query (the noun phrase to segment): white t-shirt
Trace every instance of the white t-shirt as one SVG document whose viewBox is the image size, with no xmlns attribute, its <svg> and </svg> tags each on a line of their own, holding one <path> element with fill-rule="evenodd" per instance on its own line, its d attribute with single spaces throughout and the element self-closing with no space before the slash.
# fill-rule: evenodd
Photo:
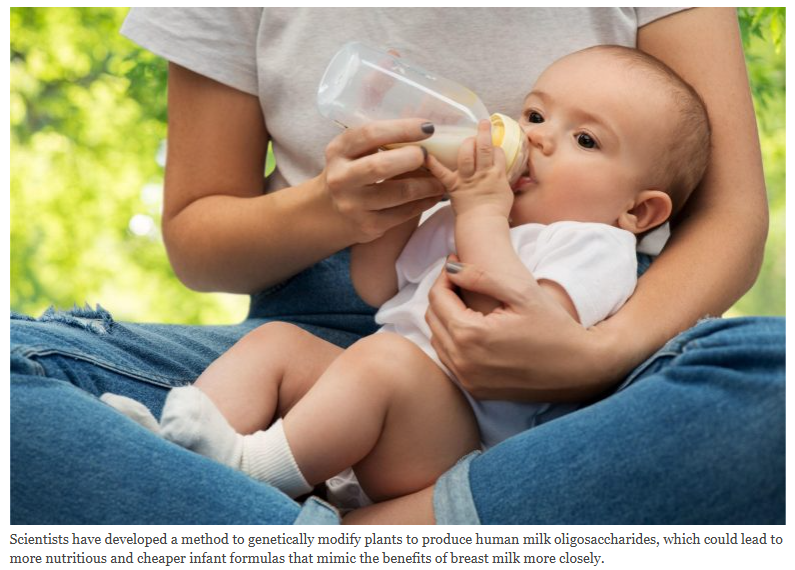
<svg viewBox="0 0 795 570">
<path fill-rule="evenodd" d="M 510 229 L 511 242 L 520 259 L 537 280 L 550 280 L 561 286 L 572 300 L 583 327 L 590 327 L 615 313 L 631 295 L 636 285 L 637 260 L 635 252 L 636 238 L 632 233 L 606 224 L 563 221 L 548 225 L 527 224 Z M 397 333 L 415 343 L 455 381 L 454 376 L 440 361 L 430 342 L 430 331 L 425 319 L 428 304 L 428 293 L 441 272 L 448 255 L 456 253 L 453 209 L 449 205 L 438 210 L 415 231 L 396 262 L 399 292 L 381 307 L 375 321 L 384 326 L 379 330 Z M 489 447 L 514 434 L 534 426 L 539 413 L 553 413 L 558 416 L 574 408 L 568 405 L 561 407 L 541 403 L 478 401 L 465 392 L 478 420 L 483 446 Z"/>
<path fill-rule="evenodd" d="M 598 44 L 616 44 L 635 48 L 638 28 L 682 9 L 673 7 L 609 8 L 486 8 L 132 8 L 121 30 L 126 37 L 170 61 L 229 86 L 258 97 L 277 162 L 276 171 L 266 180 L 266 192 L 295 186 L 320 173 L 324 166 L 324 148 L 340 130 L 317 113 L 315 101 L 318 83 L 330 58 L 346 42 L 356 40 L 375 46 L 397 49 L 406 59 L 467 86 L 479 95 L 489 111 L 518 117 L 524 97 L 542 70 L 561 56 Z"/>
<path fill-rule="evenodd" d="M 316 110 L 316 95 L 319 81 L 333 54 L 347 41 L 357 40 L 371 45 L 397 49 L 404 58 L 470 88 L 481 97 L 488 110 L 518 117 L 526 94 L 542 70 L 557 59 L 569 53 L 597 44 L 616 44 L 635 47 L 638 28 L 682 8 L 487 8 L 132 8 L 121 31 L 124 35 L 164 58 L 220 82 L 258 97 L 273 145 L 278 170 L 267 180 L 267 191 L 295 186 L 320 173 L 324 166 L 324 150 L 329 141 L 341 131 Z"/>
</svg>

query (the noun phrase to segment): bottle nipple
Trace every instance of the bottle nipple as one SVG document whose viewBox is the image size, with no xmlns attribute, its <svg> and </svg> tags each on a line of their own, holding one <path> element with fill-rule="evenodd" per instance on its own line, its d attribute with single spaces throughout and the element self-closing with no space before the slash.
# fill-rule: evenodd
<svg viewBox="0 0 795 570">
<path fill-rule="evenodd" d="M 492 144 L 503 149 L 506 161 L 506 172 L 509 184 L 513 185 L 521 176 L 527 172 L 528 150 L 527 139 L 518 123 L 511 118 L 500 113 L 493 113 L 490 118 L 492 126 Z"/>
</svg>

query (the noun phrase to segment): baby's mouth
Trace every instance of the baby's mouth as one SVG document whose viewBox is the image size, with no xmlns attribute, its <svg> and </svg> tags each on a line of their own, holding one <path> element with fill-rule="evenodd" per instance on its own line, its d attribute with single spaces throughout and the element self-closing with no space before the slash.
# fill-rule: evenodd
<svg viewBox="0 0 795 570">
<path fill-rule="evenodd" d="M 536 182 L 534 179 L 529 173 L 519 177 L 519 179 L 513 184 L 511 188 L 515 194 Z"/>
<path fill-rule="evenodd" d="M 529 160 L 527 166 L 527 171 L 521 175 L 511 187 L 514 193 L 518 193 L 527 187 L 537 182 L 534 175 L 532 166 Z"/>
</svg>

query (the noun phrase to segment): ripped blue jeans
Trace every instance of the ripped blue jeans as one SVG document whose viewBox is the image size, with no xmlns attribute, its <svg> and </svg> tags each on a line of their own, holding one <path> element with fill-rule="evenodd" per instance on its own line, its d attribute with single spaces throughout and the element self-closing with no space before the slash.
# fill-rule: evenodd
<svg viewBox="0 0 795 570">
<path fill-rule="evenodd" d="M 192 382 L 210 363 L 248 331 L 270 320 L 289 321 L 343 347 L 374 331 L 373 310 L 358 299 L 349 282 L 346 251 L 253 298 L 249 318 L 237 326 L 200 327 L 118 323 L 101 307 L 47 312 L 38 319 L 11 315 L 11 522 L 15 524 L 322 524 L 337 522 L 335 514 L 314 499 L 301 506 L 278 491 L 219 464 L 162 440 L 100 402 L 96 396 L 108 391 L 143 401 L 158 417 L 168 389 Z M 784 319 L 710 320 L 679 336 L 635 372 L 620 391 L 598 403 L 514 437 L 480 455 L 468 457 L 439 480 L 435 493 L 435 514 L 439 523 L 533 524 L 578 523 L 779 523 L 784 517 Z"/>
<path fill-rule="evenodd" d="M 348 252 L 341 252 L 283 283 L 253 297 L 249 317 L 237 326 L 192 326 L 119 323 L 101 307 L 46 312 L 39 319 L 11 315 L 11 522 L 24 524 L 278 524 L 336 521 L 336 515 L 312 500 L 303 508 L 280 492 L 235 471 L 172 444 L 139 427 L 97 399 L 105 391 L 128 396 L 144 403 L 159 417 L 168 389 L 191 383 L 214 360 L 247 332 L 271 320 L 291 322 L 341 347 L 375 331 L 374 310 L 359 299 L 348 278 Z"/>
</svg>

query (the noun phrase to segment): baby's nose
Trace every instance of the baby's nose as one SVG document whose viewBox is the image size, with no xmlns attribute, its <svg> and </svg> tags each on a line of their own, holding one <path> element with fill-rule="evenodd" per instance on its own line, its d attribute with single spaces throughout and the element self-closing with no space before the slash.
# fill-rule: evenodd
<svg viewBox="0 0 795 570">
<path fill-rule="evenodd" d="M 549 130 L 541 125 L 539 125 L 528 129 L 526 131 L 529 143 L 540 150 L 545 154 L 549 154 L 553 149 L 553 139 Z"/>
</svg>

